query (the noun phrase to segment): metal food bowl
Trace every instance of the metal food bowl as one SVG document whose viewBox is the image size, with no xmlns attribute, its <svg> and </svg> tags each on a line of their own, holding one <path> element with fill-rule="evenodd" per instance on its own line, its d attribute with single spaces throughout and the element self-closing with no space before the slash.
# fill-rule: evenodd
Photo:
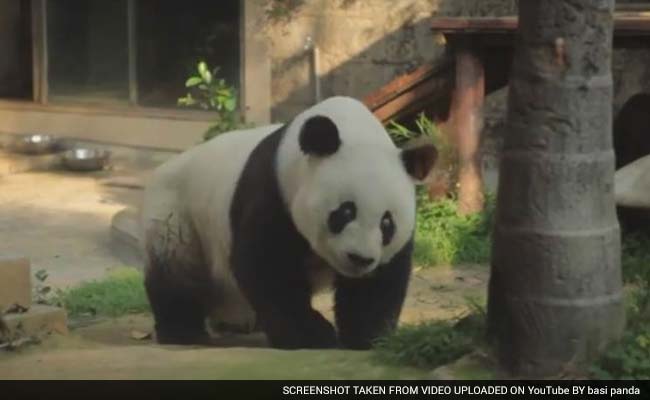
<svg viewBox="0 0 650 400">
<path fill-rule="evenodd" d="M 63 155 L 63 165 L 69 169 L 77 171 L 95 171 L 104 169 L 108 162 L 110 156 L 110 152 L 106 150 L 87 148 L 77 148 L 66 151 Z"/>
<path fill-rule="evenodd" d="M 58 141 L 54 136 L 46 134 L 25 134 L 16 136 L 10 143 L 8 147 L 10 151 L 26 154 L 42 154 L 51 153 L 57 150 L 58 146 Z"/>
</svg>

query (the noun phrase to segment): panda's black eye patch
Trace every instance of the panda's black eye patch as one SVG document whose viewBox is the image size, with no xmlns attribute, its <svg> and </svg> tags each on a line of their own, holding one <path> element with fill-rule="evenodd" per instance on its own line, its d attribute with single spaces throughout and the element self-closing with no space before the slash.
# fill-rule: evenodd
<svg viewBox="0 0 650 400">
<path fill-rule="evenodd" d="M 380 223 L 380 227 L 382 235 L 382 245 L 385 246 L 389 244 L 393 237 L 395 233 L 395 225 L 393 220 L 392 215 L 389 211 L 386 211 L 382 217 Z"/>
<path fill-rule="evenodd" d="M 341 204 L 338 208 L 330 213 L 328 219 L 328 228 L 333 234 L 337 234 L 343 231 L 343 230 L 348 223 L 352 221 L 356 218 L 356 205 L 350 201 L 346 201 Z"/>
</svg>

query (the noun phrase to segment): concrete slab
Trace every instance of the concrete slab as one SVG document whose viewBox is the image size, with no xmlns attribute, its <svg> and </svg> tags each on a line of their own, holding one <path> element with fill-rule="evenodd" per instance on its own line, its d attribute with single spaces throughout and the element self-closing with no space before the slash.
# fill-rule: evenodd
<svg viewBox="0 0 650 400">
<path fill-rule="evenodd" d="M 28 254 L 33 272 L 44 268 L 49 274 L 46 284 L 55 288 L 62 288 L 75 285 L 83 281 L 102 278 L 108 270 L 125 265 L 123 261 L 114 255 L 111 249 L 110 225 L 113 215 L 127 206 L 136 204 L 142 191 L 101 185 L 97 180 L 111 174 L 103 171 L 98 173 L 76 174 L 59 172 L 14 174 L 3 176 L 0 193 L 0 254 Z"/>
<path fill-rule="evenodd" d="M 34 305 L 26 313 L 19 313 L 5 314 L 3 317 L 9 331 L 9 337 L 15 338 L 20 337 L 39 336 L 52 333 L 63 334 L 67 334 L 68 332 L 66 312 L 61 308 L 44 305 Z"/>
<path fill-rule="evenodd" d="M 92 347 L 85 343 L 84 348 L 67 349 L 63 340 L 51 351 L 44 351 L 36 345 L 21 355 L 8 354 L 4 356 L 0 354 L 0 379 L 162 379 L 166 380 L 189 379 L 334 379 L 422 379 L 426 377 L 426 371 L 382 364 L 375 361 L 370 352 L 333 350 L 306 350 L 286 351 L 255 348 L 214 348 L 187 346 L 161 346 L 157 345 L 137 346 Z"/>
<path fill-rule="evenodd" d="M 111 222 L 111 246 L 115 255 L 122 260 L 125 264 L 138 266 L 142 264 L 143 257 L 142 256 L 139 229 L 139 214 L 137 210 L 133 208 L 125 208 L 114 215 Z"/>
<path fill-rule="evenodd" d="M 26 308 L 30 308 L 32 303 L 30 263 L 27 258 L 23 257 L 0 256 L 0 315 L 15 305 Z"/>
<path fill-rule="evenodd" d="M 615 175 L 615 199 L 617 204 L 622 206 L 643 208 L 646 209 L 650 208 L 650 155 L 641 158 L 619 169 Z"/>
</svg>

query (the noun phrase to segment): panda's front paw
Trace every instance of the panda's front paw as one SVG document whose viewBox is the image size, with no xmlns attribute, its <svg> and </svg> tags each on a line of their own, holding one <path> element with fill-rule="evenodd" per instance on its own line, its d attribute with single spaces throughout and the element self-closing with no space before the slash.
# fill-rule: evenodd
<svg viewBox="0 0 650 400">
<path fill-rule="evenodd" d="M 342 339 L 340 340 L 341 346 L 339 346 L 343 349 L 350 350 L 370 350 L 372 346 L 372 342 L 368 340 L 358 340 L 354 341 L 350 340 Z"/>
<path fill-rule="evenodd" d="M 338 347 L 337 336 L 334 326 L 319 313 L 315 311 L 299 318 L 275 319 L 271 321 L 266 320 L 266 332 L 270 345 L 275 348 L 286 349 L 302 349 L 309 348 L 313 349 Z"/>
<path fill-rule="evenodd" d="M 338 346 L 337 334 L 333 325 L 319 314 L 320 318 L 316 318 L 307 333 L 308 348 L 333 348 Z"/>
</svg>

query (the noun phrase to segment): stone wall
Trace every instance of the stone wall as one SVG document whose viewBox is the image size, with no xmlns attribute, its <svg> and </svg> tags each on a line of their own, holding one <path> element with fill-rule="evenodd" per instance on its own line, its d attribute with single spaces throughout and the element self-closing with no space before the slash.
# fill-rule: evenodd
<svg viewBox="0 0 650 400">
<path fill-rule="evenodd" d="M 315 99 L 310 53 L 305 50 L 306 38 L 311 36 L 320 53 L 321 94 L 323 98 L 335 95 L 348 95 L 360 98 L 387 83 L 396 76 L 440 55 L 445 46 L 431 31 L 429 26 L 430 18 L 436 15 L 452 16 L 463 15 L 500 15 L 515 14 L 515 0 L 304 0 L 283 1 L 290 6 L 281 18 L 269 18 L 266 28 L 269 40 L 272 65 L 272 119 L 277 121 L 289 118 L 297 112 L 314 103 Z"/>
</svg>

